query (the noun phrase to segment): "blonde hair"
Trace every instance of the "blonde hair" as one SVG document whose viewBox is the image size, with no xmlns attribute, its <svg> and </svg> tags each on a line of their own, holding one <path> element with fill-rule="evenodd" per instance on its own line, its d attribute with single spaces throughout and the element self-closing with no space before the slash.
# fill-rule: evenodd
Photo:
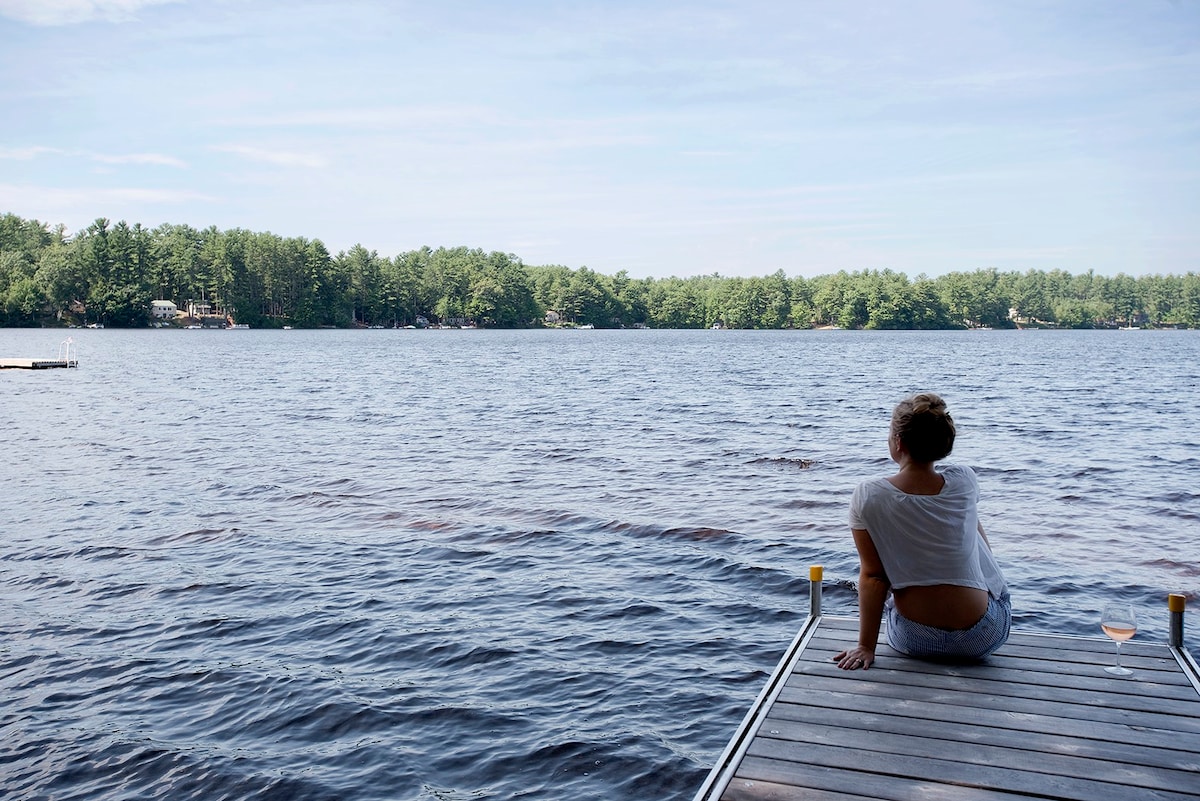
<svg viewBox="0 0 1200 801">
<path fill-rule="evenodd" d="M 941 397 L 933 393 L 919 393 L 903 400 L 896 406 L 892 416 L 892 433 L 897 436 L 915 462 L 934 462 L 949 455 L 952 451 L 956 434 L 956 429 L 952 418 L 946 409 L 946 403 Z"/>
</svg>

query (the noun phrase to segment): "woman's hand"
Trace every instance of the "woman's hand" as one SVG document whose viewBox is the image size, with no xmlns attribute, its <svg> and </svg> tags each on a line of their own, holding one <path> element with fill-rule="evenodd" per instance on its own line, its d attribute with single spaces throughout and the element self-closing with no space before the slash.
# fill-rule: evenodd
<svg viewBox="0 0 1200 801">
<path fill-rule="evenodd" d="M 875 657 L 874 650 L 865 648 L 861 646 L 857 646 L 839 653 L 832 658 L 842 670 L 868 669 L 873 662 Z"/>
</svg>

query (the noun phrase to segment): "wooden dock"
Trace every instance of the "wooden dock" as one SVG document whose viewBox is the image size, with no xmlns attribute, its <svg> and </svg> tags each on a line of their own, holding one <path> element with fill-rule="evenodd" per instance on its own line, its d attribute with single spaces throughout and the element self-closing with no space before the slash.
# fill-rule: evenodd
<svg viewBox="0 0 1200 801">
<path fill-rule="evenodd" d="M 1200 796 L 1200 668 L 1182 645 L 1182 606 L 1172 624 L 1172 638 L 1178 630 L 1179 646 L 1131 641 L 1122 646 L 1122 663 L 1135 672 L 1125 679 L 1105 673 L 1103 668 L 1114 663 L 1115 647 L 1111 640 L 1014 632 L 1005 646 L 983 663 L 964 665 L 937 664 L 906 658 L 880 643 L 875 664 L 867 671 L 841 671 L 832 656 L 857 641 L 857 618 L 821 617 L 818 584 L 814 610 L 697 795 L 695 801 L 789 801 L 793 799 L 935 799 L 977 801 L 1039 799 L 1196 801 Z"/>
</svg>

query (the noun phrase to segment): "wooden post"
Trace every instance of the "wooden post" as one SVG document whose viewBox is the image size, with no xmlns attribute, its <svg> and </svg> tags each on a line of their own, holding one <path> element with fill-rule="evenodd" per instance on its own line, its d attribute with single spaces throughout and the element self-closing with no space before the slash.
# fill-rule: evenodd
<svg viewBox="0 0 1200 801">
<path fill-rule="evenodd" d="M 1183 648 L 1183 620 L 1186 602 L 1186 597 L 1182 594 L 1171 593 L 1168 597 L 1168 608 L 1170 613 L 1169 632 L 1168 644 L 1173 647 Z"/>
<path fill-rule="evenodd" d="M 809 577 L 810 575 L 810 617 L 817 617 L 821 615 L 822 586 L 823 574 L 823 566 L 819 565 L 810 566 Z"/>
</svg>

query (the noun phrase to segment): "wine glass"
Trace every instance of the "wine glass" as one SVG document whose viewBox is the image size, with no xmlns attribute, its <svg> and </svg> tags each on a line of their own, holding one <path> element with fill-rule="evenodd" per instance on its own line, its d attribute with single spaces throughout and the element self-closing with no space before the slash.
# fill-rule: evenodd
<svg viewBox="0 0 1200 801">
<path fill-rule="evenodd" d="M 1115 666 L 1105 667 L 1105 671 L 1114 675 L 1126 676 L 1131 675 L 1132 671 L 1120 665 L 1120 649 L 1121 643 L 1133 637 L 1137 628 L 1135 616 L 1132 605 L 1119 603 L 1106 605 L 1101 614 L 1101 627 L 1105 634 L 1116 642 L 1117 650 L 1117 658 Z"/>
</svg>

